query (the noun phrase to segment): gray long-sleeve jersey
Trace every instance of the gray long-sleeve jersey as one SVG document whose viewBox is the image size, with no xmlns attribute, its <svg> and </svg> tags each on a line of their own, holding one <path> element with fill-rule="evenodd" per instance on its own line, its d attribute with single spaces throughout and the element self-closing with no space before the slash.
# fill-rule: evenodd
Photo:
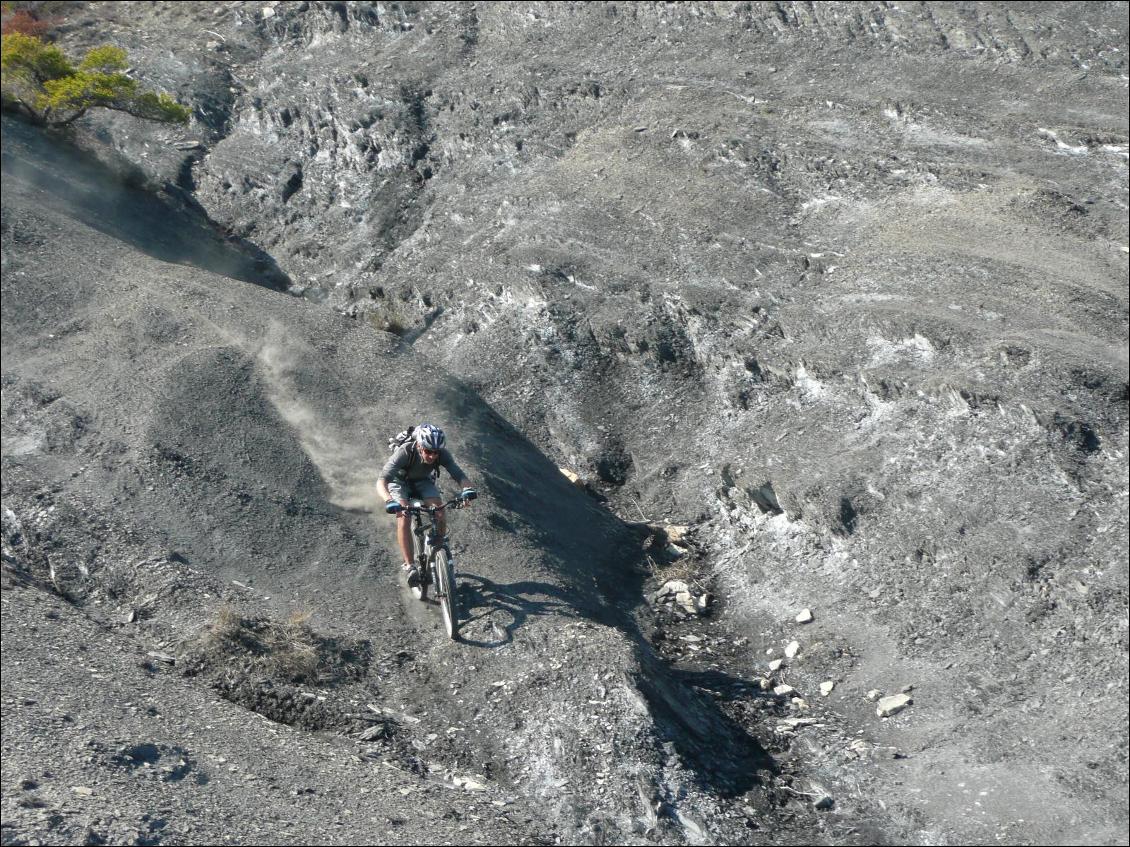
<svg viewBox="0 0 1130 847">
<path fill-rule="evenodd" d="M 380 476 L 386 483 L 397 481 L 402 482 L 415 482 L 429 479 L 436 466 L 424 462 L 420 452 L 411 444 L 400 445 L 392 455 L 382 470 Z M 467 480 L 467 476 L 455 461 L 451 453 L 445 448 L 441 448 L 438 464 L 447 470 L 457 483 L 462 484 Z"/>
</svg>

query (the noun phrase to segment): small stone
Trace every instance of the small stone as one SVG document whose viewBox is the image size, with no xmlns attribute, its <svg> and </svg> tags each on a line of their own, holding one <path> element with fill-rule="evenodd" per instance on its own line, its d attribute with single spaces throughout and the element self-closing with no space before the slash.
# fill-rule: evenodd
<svg viewBox="0 0 1130 847">
<path fill-rule="evenodd" d="M 689 586 L 684 581 L 678 580 L 669 580 L 661 587 L 657 593 L 658 596 L 664 596 L 672 594 L 678 595 L 681 594 L 689 594 Z"/>
<path fill-rule="evenodd" d="M 759 677 L 756 681 L 757 684 L 762 691 L 767 691 L 772 689 L 773 685 L 772 681 L 766 677 Z"/>
<path fill-rule="evenodd" d="M 796 622 L 802 624 L 813 621 L 814 617 L 810 609 L 805 608 L 795 618 Z"/>
<path fill-rule="evenodd" d="M 92 788 L 84 786 L 73 786 L 72 789 L 76 794 L 83 796 L 92 796 L 94 792 Z"/>
<path fill-rule="evenodd" d="M 812 787 L 813 805 L 816 810 L 826 810 L 831 809 L 834 805 L 834 797 L 821 786 L 814 783 Z"/>
<path fill-rule="evenodd" d="M 878 701 L 876 713 L 881 717 L 888 717 L 898 713 L 904 709 L 913 702 L 912 698 L 907 694 L 902 693 L 883 698 Z"/>
<path fill-rule="evenodd" d="M 682 591 L 676 594 L 675 599 L 676 603 L 685 611 L 693 615 L 701 614 L 701 612 L 696 603 L 694 596 L 688 591 Z"/>
<path fill-rule="evenodd" d="M 821 695 L 825 697 L 829 696 L 835 685 L 834 681 L 830 680 L 820 683 L 819 688 Z"/>
<path fill-rule="evenodd" d="M 275 16 L 276 12 L 274 8 L 268 7 L 264 7 L 261 11 L 262 17 L 265 19 L 269 19 Z"/>
<path fill-rule="evenodd" d="M 768 665 L 770 671 L 775 672 L 779 670 L 782 666 L 785 660 L 782 659 L 775 659 L 770 661 Z"/>
<path fill-rule="evenodd" d="M 784 652 L 786 657 L 790 659 L 794 658 L 800 652 L 800 643 L 794 640 L 786 646 Z"/>
<path fill-rule="evenodd" d="M 359 738 L 363 741 L 373 741 L 387 737 L 389 733 L 387 727 L 383 724 L 378 724 L 367 729 L 360 734 Z"/>
<path fill-rule="evenodd" d="M 700 611 L 704 612 L 710 607 L 713 601 L 713 597 L 709 592 L 700 595 L 697 601 L 697 606 Z"/>
<path fill-rule="evenodd" d="M 483 791 L 488 787 L 481 782 L 470 777 L 462 776 L 456 776 L 452 779 L 455 785 L 469 791 Z"/>
<path fill-rule="evenodd" d="M 781 722 L 785 726 L 791 729 L 795 729 L 799 727 L 811 726 L 817 723 L 816 718 L 788 718 Z"/>
<path fill-rule="evenodd" d="M 882 696 L 882 691 L 879 689 L 872 689 L 867 692 L 865 696 L 868 701 L 875 702 Z"/>
<path fill-rule="evenodd" d="M 579 475 L 572 471 L 565 468 L 559 468 L 560 472 L 573 484 L 578 487 L 584 487 L 584 480 Z"/>
<path fill-rule="evenodd" d="M 691 527 L 684 525 L 665 525 L 662 528 L 669 541 L 676 544 L 685 545 L 687 537 Z"/>
<path fill-rule="evenodd" d="M 892 760 L 904 757 L 896 747 L 888 746 L 877 746 L 872 749 L 869 754 L 872 759 L 879 760 Z"/>
<path fill-rule="evenodd" d="M 777 696 L 786 696 L 792 694 L 795 690 L 792 686 L 785 684 L 777 685 L 773 690 Z"/>
</svg>

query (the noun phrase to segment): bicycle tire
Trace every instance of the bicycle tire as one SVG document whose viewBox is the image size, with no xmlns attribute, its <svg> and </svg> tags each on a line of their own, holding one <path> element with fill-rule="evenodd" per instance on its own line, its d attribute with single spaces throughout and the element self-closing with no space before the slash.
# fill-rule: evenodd
<svg viewBox="0 0 1130 847">
<path fill-rule="evenodd" d="M 440 549 L 435 552 L 435 572 L 437 581 L 436 594 L 441 606 L 445 629 L 449 637 L 453 640 L 458 640 L 458 605 L 453 568 L 446 550 Z"/>
<path fill-rule="evenodd" d="M 413 549 L 414 561 L 419 571 L 419 584 L 415 586 L 411 586 L 410 590 L 414 598 L 421 601 L 427 600 L 428 586 L 429 582 L 427 578 L 426 563 L 421 566 L 422 554 L 419 537 L 413 532 Z"/>
</svg>

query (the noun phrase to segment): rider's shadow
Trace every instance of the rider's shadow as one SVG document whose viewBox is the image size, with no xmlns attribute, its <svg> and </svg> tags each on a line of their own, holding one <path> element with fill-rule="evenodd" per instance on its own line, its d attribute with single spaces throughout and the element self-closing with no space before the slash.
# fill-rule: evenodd
<svg viewBox="0 0 1130 847">
<path fill-rule="evenodd" d="M 501 584 L 475 574 L 460 572 L 458 576 L 459 604 L 461 612 L 460 639 L 464 644 L 487 648 L 499 647 L 512 642 L 514 632 L 531 616 L 552 614 L 568 617 L 580 617 L 560 587 L 549 583 L 529 581 Z M 475 622 L 489 620 L 491 638 L 469 638 Z"/>
</svg>

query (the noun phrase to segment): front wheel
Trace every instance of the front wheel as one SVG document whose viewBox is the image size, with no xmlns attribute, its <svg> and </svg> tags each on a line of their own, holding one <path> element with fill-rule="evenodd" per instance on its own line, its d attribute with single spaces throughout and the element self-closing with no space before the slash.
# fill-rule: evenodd
<svg viewBox="0 0 1130 847">
<path fill-rule="evenodd" d="M 445 629 L 449 637 L 453 640 L 458 640 L 458 606 L 455 581 L 454 570 L 446 550 L 441 549 L 435 552 L 435 570 L 437 582 L 436 593 L 441 606 Z"/>
<path fill-rule="evenodd" d="M 427 565 L 421 550 L 422 545 L 419 536 L 414 534 L 413 539 L 414 560 L 419 571 L 419 581 L 418 585 L 410 587 L 410 591 L 415 599 L 423 601 L 427 599 L 428 587 L 429 583 L 427 569 Z"/>
</svg>

